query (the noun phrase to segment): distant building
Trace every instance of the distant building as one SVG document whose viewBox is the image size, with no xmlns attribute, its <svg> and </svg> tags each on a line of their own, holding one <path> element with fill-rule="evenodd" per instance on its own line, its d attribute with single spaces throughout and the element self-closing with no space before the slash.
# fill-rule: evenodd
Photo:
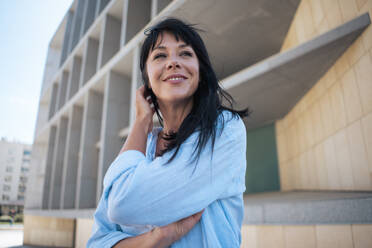
<svg viewBox="0 0 372 248">
<path fill-rule="evenodd" d="M 245 213 L 242 231 L 242 247 L 299 247 L 305 242 L 311 247 L 338 247 L 340 243 L 348 247 L 372 247 L 372 218 L 371 213 L 372 165 L 372 29 L 369 16 L 372 12 L 372 0 L 172 0 L 74 0 L 50 42 L 45 68 L 33 146 L 30 182 L 26 199 L 24 237 L 25 244 L 47 246 L 84 247 L 91 231 L 93 214 L 101 195 L 104 175 L 126 138 L 134 119 L 135 90 L 142 84 L 139 66 L 140 48 L 145 37 L 144 29 L 168 16 L 179 17 L 206 31 L 201 33 L 221 85 L 234 97 L 240 107 L 249 106 L 254 113 L 245 122 L 247 130 L 247 153 Z"/>
<path fill-rule="evenodd" d="M 13 208 L 17 212 L 22 212 L 25 200 L 26 187 L 28 179 L 28 174 L 31 161 L 31 145 L 28 145 L 16 142 L 11 142 L 1 138 L 0 143 L 0 206 L 1 214 L 4 215 L 8 214 L 9 210 Z"/>
</svg>

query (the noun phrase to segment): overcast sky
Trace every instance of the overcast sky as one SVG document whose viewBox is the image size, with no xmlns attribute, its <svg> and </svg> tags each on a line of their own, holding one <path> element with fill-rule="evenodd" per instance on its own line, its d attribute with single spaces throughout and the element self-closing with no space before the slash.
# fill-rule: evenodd
<svg viewBox="0 0 372 248">
<path fill-rule="evenodd" d="M 0 0 L 0 138 L 4 137 L 8 140 L 12 141 L 14 140 L 25 143 L 32 144 L 34 136 L 34 129 L 37 115 L 41 86 L 48 46 L 51 39 L 73 0 Z"/>
</svg>

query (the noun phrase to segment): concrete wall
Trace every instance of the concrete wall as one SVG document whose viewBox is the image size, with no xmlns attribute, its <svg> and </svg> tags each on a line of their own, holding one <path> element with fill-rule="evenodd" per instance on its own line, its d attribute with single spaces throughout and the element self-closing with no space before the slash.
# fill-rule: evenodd
<svg viewBox="0 0 372 248">
<path fill-rule="evenodd" d="M 372 28 L 370 25 L 364 32 L 337 61 L 334 65 L 282 120 L 276 122 L 277 144 L 280 168 L 281 184 L 282 190 L 303 189 L 342 190 L 372 190 L 372 57 Z M 286 50 L 298 45 L 363 13 L 368 12 L 372 17 L 372 1 L 344 0 L 334 1 L 302 0 L 295 16 L 281 50 Z"/>
<path fill-rule="evenodd" d="M 24 245 L 38 245 L 42 246 L 63 247 L 73 247 L 74 236 L 74 232 L 75 220 L 69 219 L 61 219 L 50 217 L 46 217 L 26 215 L 24 218 Z"/>
</svg>

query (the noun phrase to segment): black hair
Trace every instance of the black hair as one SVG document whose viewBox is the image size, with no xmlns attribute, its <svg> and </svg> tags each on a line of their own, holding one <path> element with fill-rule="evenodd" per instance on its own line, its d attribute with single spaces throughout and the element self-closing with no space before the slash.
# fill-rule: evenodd
<svg viewBox="0 0 372 248">
<path fill-rule="evenodd" d="M 145 30 L 146 37 L 141 48 L 140 61 L 140 67 L 144 84 L 150 95 L 161 126 L 163 126 L 163 120 L 159 112 L 159 106 L 156 99 L 156 96 L 149 87 L 149 81 L 146 69 L 146 62 L 150 51 L 154 49 L 159 37 L 162 38 L 163 32 L 168 32 L 174 35 L 177 41 L 180 39 L 188 45 L 190 45 L 196 54 L 199 62 L 199 82 L 198 87 L 193 96 L 193 108 L 183 121 L 177 132 L 166 134 L 163 138 L 168 141 L 166 149 L 162 151 L 162 154 L 175 148 L 175 151 L 168 162 L 172 161 L 176 156 L 183 142 L 196 130 L 200 130 L 197 144 L 194 151 L 195 158 L 199 158 L 200 154 L 211 137 L 212 152 L 213 150 L 216 134 L 217 119 L 223 110 L 228 110 L 235 116 L 245 117 L 249 115 L 248 108 L 241 110 L 233 110 L 234 99 L 225 91 L 220 86 L 215 72 L 212 67 L 207 50 L 203 41 L 197 31 L 202 31 L 192 25 L 175 18 L 168 18 Z M 228 107 L 222 105 L 222 102 L 227 103 Z"/>
</svg>

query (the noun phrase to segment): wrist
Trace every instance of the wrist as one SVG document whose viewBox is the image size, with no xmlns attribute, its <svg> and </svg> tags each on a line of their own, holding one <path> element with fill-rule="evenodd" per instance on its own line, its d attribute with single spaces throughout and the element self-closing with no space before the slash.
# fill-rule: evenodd
<svg viewBox="0 0 372 248">
<path fill-rule="evenodd" d="M 152 120 L 152 118 L 145 116 L 136 116 L 134 123 L 134 125 L 144 130 L 146 133 L 147 135 L 147 132 L 151 124 Z"/>
<path fill-rule="evenodd" d="M 152 240 L 154 241 L 153 246 L 153 248 L 164 248 L 169 246 L 173 243 L 172 241 L 164 231 L 162 227 L 156 227 L 150 232 L 152 236 Z"/>
</svg>

